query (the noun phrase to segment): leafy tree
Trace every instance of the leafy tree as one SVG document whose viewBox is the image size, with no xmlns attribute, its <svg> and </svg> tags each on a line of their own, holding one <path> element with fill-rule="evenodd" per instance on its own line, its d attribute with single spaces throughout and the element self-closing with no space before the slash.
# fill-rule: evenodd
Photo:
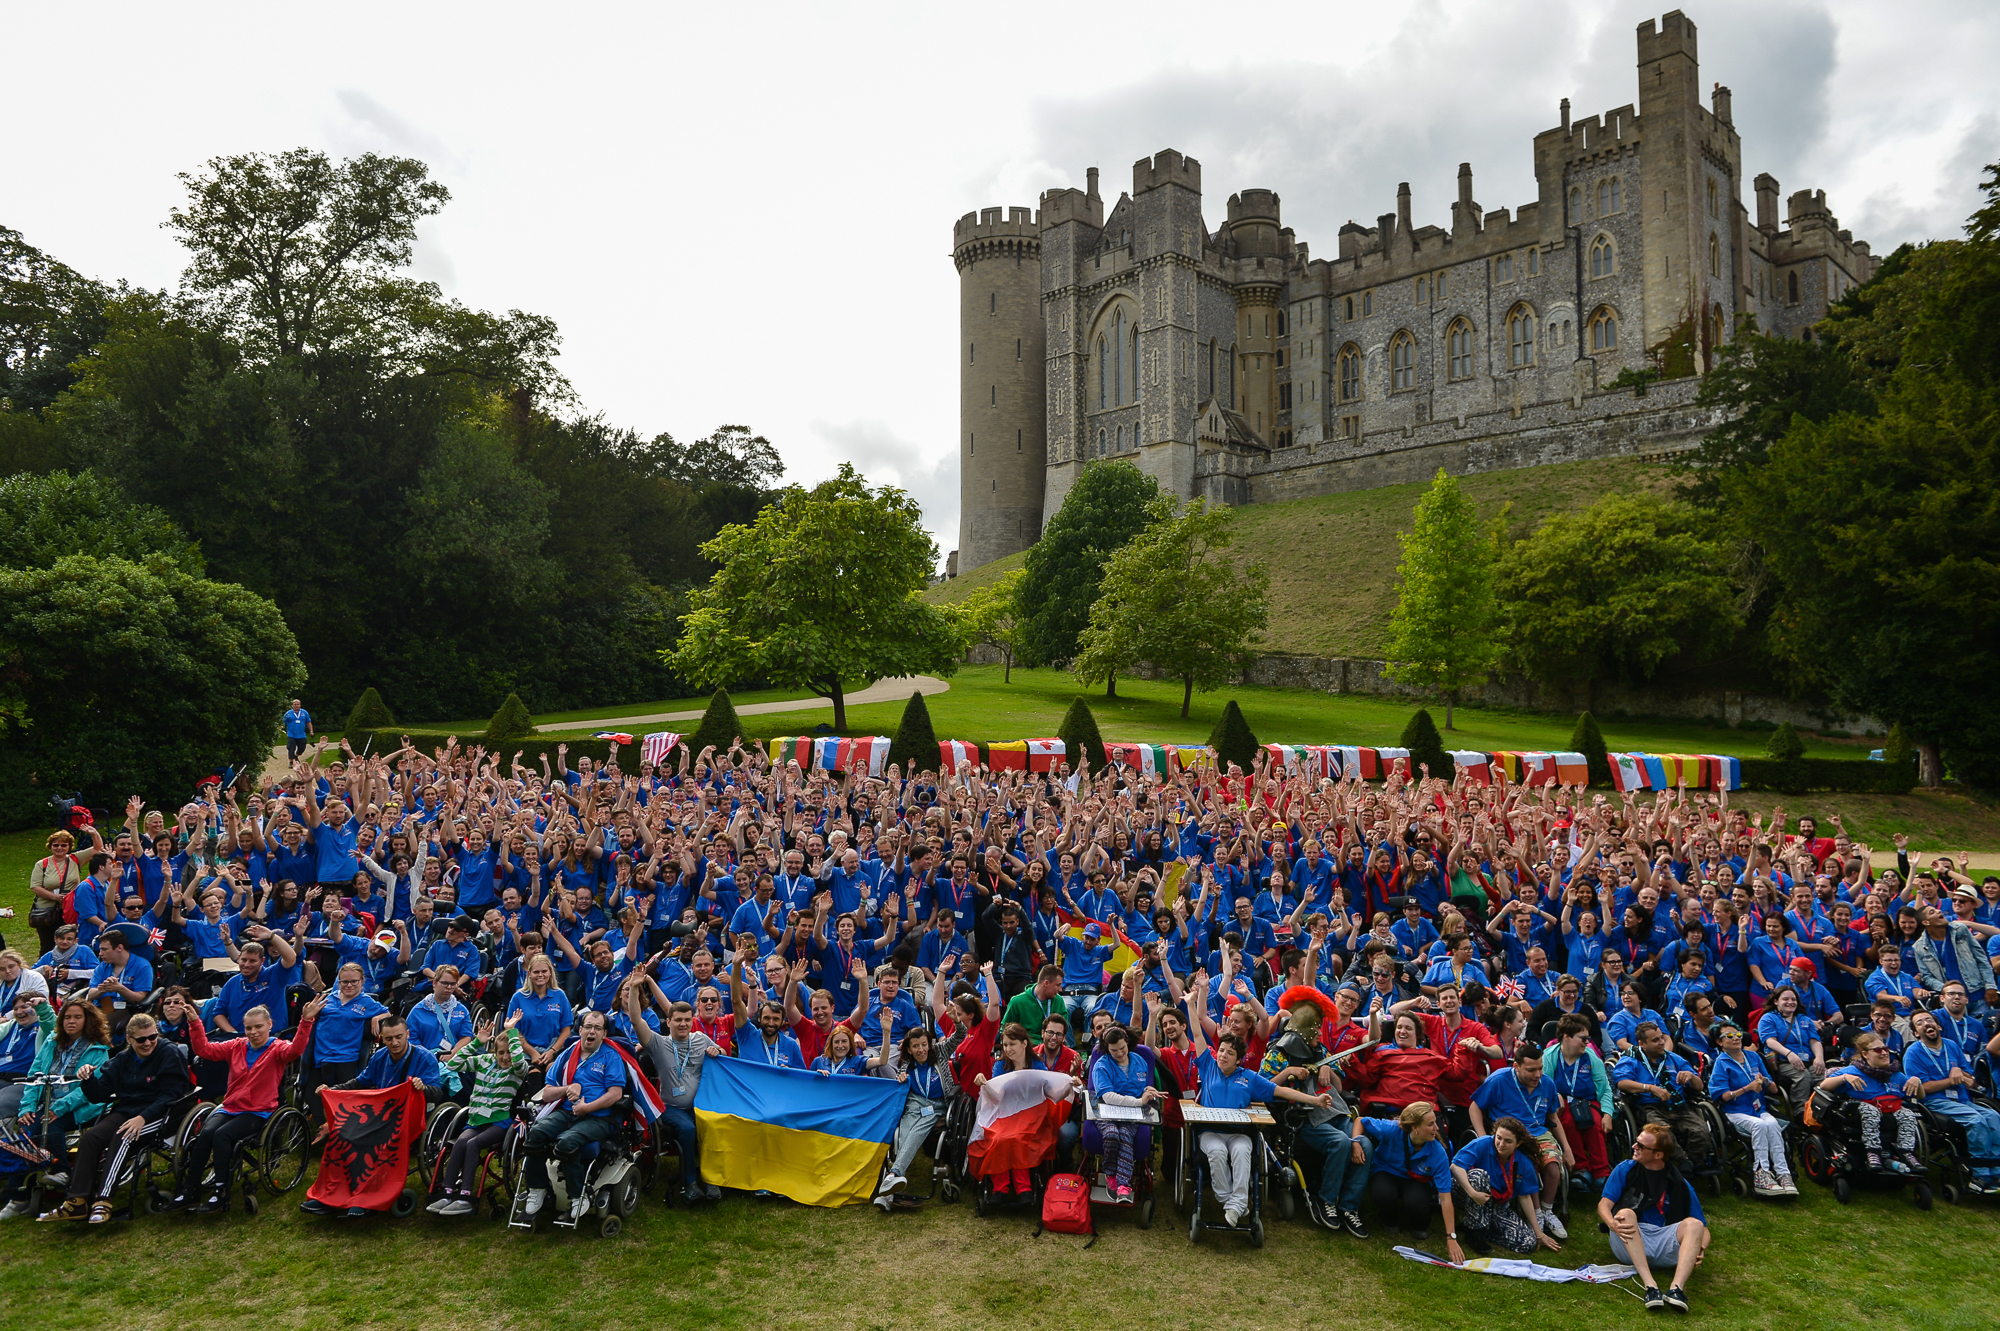
<svg viewBox="0 0 2000 1331">
<path fill-rule="evenodd" d="M 114 482 L 87 470 L 75 476 L 63 471 L 40 476 L 19 473 L 0 480 L 0 565 L 11 567 L 48 567 L 66 555 L 85 554 L 140 562 L 153 555 L 161 555 L 197 577 L 205 571 L 201 553 L 160 509 L 131 502 Z"/>
<path fill-rule="evenodd" d="M 1208 737 L 1208 746 L 1217 752 L 1219 761 L 1225 764 L 1233 763 L 1247 773 L 1252 769 L 1259 747 L 1258 739 L 1249 726 L 1236 700 L 1230 698 Z"/>
<path fill-rule="evenodd" d="M 907 703 L 892 741 L 888 762 L 897 765 L 904 774 L 912 775 L 921 770 L 937 770 L 940 760 L 939 744 L 923 693 L 914 691 Z"/>
<path fill-rule="evenodd" d="M 1428 710 L 1419 708 L 1405 725 L 1398 746 L 1409 750 L 1410 771 L 1414 777 L 1421 778 L 1427 766 L 1430 776 L 1450 782 L 1455 774 L 1455 762 L 1445 748 L 1439 731 Z"/>
<path fill-rule="evenodd" d="M 1712 507 L 1721 500 L 1720 473 L 1761 466 L 1770 446 L 1787 431 L 1795 415 L 1819 422 L 1846 411 L 1869 415 L 1873 409 L 1873 396 L 1854 371 L 1850 354 L 1830 340 L 1777 338 L 1757 333 L 1753 319 L 1746 318 L 1734 338 L 1719 349 L 1716 367 L 1702 379 L 1696 404 L 1726 409 L 1727 419 L 1707 434 L 1689 464 L 1694 476 L 1688 497 L 1701 506 Z"/>
<path fill-rule="evenodd" d="M 1090 708 L 1084 698 L 1078 697 L 1072 701 L 1057 730 L 1057 736 L 1065 742 L 1066 754 L 1075 769 L 1086 760 L 1092 769 L 1101 769 L 1106 763 L 1104 745 L 1098 725 Z"/>
<path fill-rule="evenodd" d="M 37 415 L 77 378 L 72 365 L 85 357 L 104 333 L 107 289 L 30 245 L 20 233 L 0 225 L 0 410 Z"/>
<path fill-rule="evenodd" d="M 1772 733 L 1766 745 L 1766 757 L 1790 762 L 1802 757 L 1805 751 L 1805 745 L 1790 721 L 1781 723 Z"/>
<path fill-rule="evenodd" d="M 683 742 L 690 754 L 698 756 L 707 748 L 713 747 L 717 753 L 726 752 L 735 740 L 742 735 L 742 726 L 729 695 L 724 688 L 716 688 L 694 733 Z"/>
<path fill-rule="evenodd" d="M 1018 586 L 1026 575 L 1024 570 L 1016 569 L 997 581 L 960 598 L 955 605 L 972 643 L 987 643 L 1001 652 L 1003 660 L 1003 682 L 1011 682 L 1011 670 L 1023 630 L 1017 609 Z"/>
<path fill-rule="evenodd" d="M 845 695 L 849 688 L 886 677 L 928 672 L 950 676 L 960 664 L 966 641 L 956 614 L 918 599 L 936 565 L 937 548 L 921 526 L 921 512 L 912 497 L 892 486 L 872 490 L 850 464 L 843 464 L 837 476 L 811 489 L 791 486 L 749 526 L 729 525 L 701 549 L 719 567 L 709 584 L 693 593 L 678 647 L 666 657 L 675 672 L 703 687 L 759 677 L 778 687 L 807 689 L 833 701 L 835 730 L 846 730 Z"/>
<path fill-rule="evenodd" d="M 369 687 L 360 696 L 347 717 L 344 734 L 353 735 L 364 731 L 393 728 L 397 724 L 393 715 L 375 688 Z"/>
<path fill-rule="evenodd" d="M 532 717 L 526 706 L 517 694 L 509 693 L 499 708 L 489 720 L 484 736 L 485 742 L 490 746 L 533 737 L 536 732 Z"/>
<path fill-rule="evenodd" d="M 80 789 L 94 802 L 120 803 L 135 790 L 167 803 L 192 794 L 199 779 L 231 769 L 261 768 L 277 735 L 279 714 L 306 678 L 295 640 L 275 606 L 240 587 L 201 579 L 157 555 L 143 562 L 74 554 L 42 568 L 0 569 L 0 677 L 8 681 L 31 724 L 0 741 L 0 823 L 17 828 L 45 821 L 49 796 Z"/>
<path fill-rule="evenodd" d="M 1774 649 L 1802 681 L 1827 687 L 1837 703 L 1896 723 L 1918 752 L 1921 780 L 1935 786 L 1948 768 L 1977 772 L 2000 736 L 1990 685 L 1991 647 L 2000 631 L 2000 509 L 1991 500 L 2000 479 L 2000 265 L 2000 165 L 1987 170 L 1987 204 L 1973 218 L 1965 241 L 1927 245 L 1871 295 L 1874 333 L 1854 344 L 1895 349 L 1874 354 L 1875 363 L 1892 364 L 1872 417 L 1850 412 L 1817 422 L 1798 417 L 1759 470 L 1725 480 L 1724 507 L 1759 538 L 1782 592 L 1770 634 Z"/>
<path fill-rule="evenodd" d="M 1462 690 L 1483 682 L 1499 651 L 1494 638 L 1493 539 L 1482 529 L 1471 504 L 1453 477 L 1440 467 L 1431 486 L 1415 507 L 1412 532 L 1401 533 L 1400 596 L 1391 617 L 1387 672 L 1391 678 L 1429 692 L 1446 705 L 1446 729 L 1452 729 L 1454 706 Z"/>
<path fill-rule="evenodd" d="M 1650 495 L 1611 494 L 1584 511 L 1548 517 L 1532 535 L 1505 551 L 1495 576 L 1504 639 L 1512 655 L 1531 678 L 1586 688 L 1603 674 L 1625 679 L 1649 679 L 1664 660 L 1677 653 L 1698 654 L 1727 641 L 1738 620 L 1730 564 L 1697 512 Z"/>
<path fill-rule="evenodd" d="M 1224 555 L 1231 542 L 1236 510 L 1197 499 L 1178 512 L 1173 500 L 1163 496 L 1149 505 L 1150 524 L 1108 559 L 1073 667 L 1082 682 L 1107 681 L 1107 695 L 1115 694 L 1116 675 L 1142 660 L 1183 682 L 1182 718 L 1188 717 L 1193 690 L 1210 691 L 1225 682 L 1253 648 L 1268 619 L 1269 572 L 1260 562 L 1241 569 Z"/>
<path fill-rule="evenodd" d="M 1590 712 L 1586 711 L 1580 715 L 1569 741 L 1569 751 L 1582 754 L 1587 760 L 1590 785 L 1607 786 L 1613 784 L 1607 746 L 1598 724 Z"/>
<path fill-rule="evenodd" d="M 1016 616 L 1020 624 L 1018 650 L 1025 663 L 1037 665 L 1065 662 L 1074 657 L 1098 594 L 1102 569 L 1111 554 L 1144 529 L 1149 520 L 1149 505 L 1162 494 L 1156 481 L 1127 462 L 1099 461 L 1086 465 L 1024 561 L 1025 575 L 1016 586 Z"/>
</svg>

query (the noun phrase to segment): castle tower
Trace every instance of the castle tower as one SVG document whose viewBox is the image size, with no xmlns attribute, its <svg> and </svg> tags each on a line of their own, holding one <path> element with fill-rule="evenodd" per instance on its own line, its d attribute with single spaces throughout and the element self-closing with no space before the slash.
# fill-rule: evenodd
<svg viewBox="0 0 2000 1331">
<path fill-rule="evenodd" d="M 1197 276 L 1207 235 L 1201 214 L 1201 163 L 1169 148 L 1133 163 L 1134 261 L 1137 268 L 1139 303 L 1138 379 L 1140 468 L 1157 479 L 1167 492 L 1180 498 L 1191 494 L 1194 481 L 1197 390 L 1195 367 Z"/>
<path fill-rule="evenodd" d="M 961 336 L 958 350 L 961 374 L 960 453 L 961 505 L 957 568 L 962 573 L 1032 545 L 1040 535 L 1046 454 L 1045 428 L 1044 327 L 1041 311 L 1041 243 L 1039 221 L 1030 208 L 1010 208 L 1004 221 L 998 207 L 964 215 L 954 226 L 954 261 L 961 280 Z"/>
<path fill-rule="evenodd" d="M 1226 231 L 1234 256 L 1238 386 L 1237 401 L 1229 404 L 1265 443 L 1275 440 L 1278 324 L 1281 292 L 1285 278 L 1279 195 L 1267 189 L 1249 189 L 1229 198 Z"/>
</svg>

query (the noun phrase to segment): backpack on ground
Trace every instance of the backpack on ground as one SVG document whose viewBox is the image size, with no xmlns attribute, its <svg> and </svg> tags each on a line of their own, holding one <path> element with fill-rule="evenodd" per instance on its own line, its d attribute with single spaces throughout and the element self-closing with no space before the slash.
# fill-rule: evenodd
<svg viewBox="0 0 2000 1331">
<path fill-rule="evenodd" d="M 1087 1248 L 1095 1243 L 1095 1233 L 1090 1204 L 1090 1187 L 1088 1181 L 1080 1174 L 1057 1174 L 1050 1178 L 1044 1191 L 1041 1217 L 1035 1232 L 1038 1237 L 1043 1232 L 1091 1235 Z"/>
</svg>

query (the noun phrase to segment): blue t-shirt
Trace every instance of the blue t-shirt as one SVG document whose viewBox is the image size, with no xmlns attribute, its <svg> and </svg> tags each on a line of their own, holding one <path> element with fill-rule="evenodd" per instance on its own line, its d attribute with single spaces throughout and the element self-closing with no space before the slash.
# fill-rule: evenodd
<svg viewBox="0 0 2000 1331">
<path fill-rule="evenodd" d="M 1492 1135 L 1477 1137 L 1458 1151 L 1452 1163 L 1468 1171 L 1481 1168 L 1486 1172 L 1492 1197 L 1495 1202 L 1511 1201 L 1519 1195 L 1539 1193 L 1539 1173 L 1520 1143 L 1503 1166 Z"/>
<path fill-rule="evenodd" d="M 358 834 L 361 825 L 357 819 L 350 817 L 337 828 L 330 822 L 321 822 L 309 835 L 309 844 L 313 849 L 315 882 L 346 886 L 360 870 L 356 849 Z"/>
<path fill-rule="evenodd" d="M 1420 1145 L 1413 1143 L 1396 1120 L 1362 1118 L 1359 1124 L 1373 1146 L 1370 1174 L 1388 1174 L 1394 1177 L 1416 1179 L 1429 1178 L 1439 1195 L 1449 1194 L 1454 1186 L 1450 1170 L 1450 1158 L 1441 1142 L 1435 1138 Z"/>
<path fill-rule="evenodd" d="M 1612 1199 L 1615 1210 L 1620 1202 L 1628 1175 L 1638 1167 L 1635 1160 L 1627 1159 L 1614 1167 L 1607 1178 L 1600 1195 Z M 1671 1199 L 1662 1190 L 1657 1211 L 1640 1211 L 1636 1217 L 1641 1224 L 1663 1225 L 1669 1223 Z M 1705 1216 L 1692 1180 L 1682 1178 L 1689 1217 L 1705 1221 Z"/>
<path fill-rule="evenodd" d="M 1747 1053 L 1737 1056 L 1724 1053 L 1717 1056 L 1711 1068 L 1708 1084 L 1709 1093 L 1723 1113 L 1756 1116 L 1764 1111 L 1764 1098 L 1760 1088 L 1726 1101 L 1720 1098 L 1722 1093 L 1760 1084 L 1765 1074 L 1762 1065 Z"/>
<path fill-rule="evenodd" d="M 289 739 L 304 739 L 308 737 L 312 719 L 311 713 L 302 708 L 285 710 L 283 717 L 285 732 Z"/>
<path fill-rule="evenodd" d="M 243 1016 L 251 1007 L 263 1005 L 273 1013 L 274 1026 L 283 1027 L 286 1010 L 283 977 L 277 969 L 267 963 L 254 982 L 246 982 L 240 973 L 229 978 L 216 998 L 214 1011 L 226 1016 L 234 1029 L 240 1032 L 243 1028 Z"/>
<path fill-rule="evenodd" d="M 1635 1041 L 1637 1027 L 1644 1022 L 1651 1022 L 1664 1033 L 1668 1030 L 1665 1021 L 1658 1013 L 1642 1008 L 1636 1014 L 1620 1006 L 1603 1024 L 1602 1033 L 1607 1047 L 1617 1047 L 1620 1040 L 1629 1044 Z"/>
<path fill-rule="evenodd" d="M 1481 1108 L 1489 1128 L 1499 1117 L 1512 1116 L 1520 1119 L 1531 1132 L 1538 1134 L 1548 1130 L 1547 1119 L 1559 1108 L 1560 1096 L 1551 1078 L 1543 1075 L 1532 1090 L 1523 1087 L 1515 1070 L 1509 1066 L 1490 1073 L 1473 1097 L 1473 1102 Z"/>
<path fill-rule="evenodd" d="M 547 994 L 539 997 L 526 988 L 516 992 L 508 1003 L 507 1016 L 519 1011 L 523 1016 L 516 1028 L 523 1039 L 536 1047 L 546 1049 L 564 1028 L 573 1026 L 575 1017 L 574 1010 L 568 998 L 561 989 L 552 986 Z"/>
<path fill-rule="evenodd" d="M 624 1089 L 627 1085 L 627 1067 L 620 1055 L 610 1044 L 603 1044 L 593 1053 L 579 1059 L 570 1081 L 579 1087 L 583 1104 L 598 1099 L 613 1087 Z M 585 1116 L 596 1117 L 611 1114 L 617 1108 L 614 1103 L 591 1111 Z"/>
<path fill-rule="evenodd" d="M 1233 1073 L 1225 1078 L 1211 1051 L 1203 1051 L 1196 1060 L 1200 1090 L 1200 1104 L 1210 1108 L 1245 1109 L 1253 1102 L 1268 1103 L 1277 1091 L 1275 1082 L 1241 1063 Z"/>
<path fill-rule="evenodd" d="M 373 1018 L 387 1012 L 386 1007 L 365 992 L 358 994 L 352 1003 L 342 1003 L 337 990 L 328 996 L 313 1024 L 313 1054 L 319 1063 L 343 1063 L 358 1059 L 365 1031 Z"/>
<path fill-rule="evenodd" d="M 774 1046 L 768 1043 L 761 1030 L 754 1027 L 746 1027 L 741 1030 L 737 1043 L 737 1057 L 749 1062 L 784 1068 L 804 1069 L 807 1065 L 796 1037 L 789 1032 L 781 1031 Z"/>
<path fill-rule="evenodd" d="M 1102 984 L 1104 968 L 1113 954 L 1113 949 L 1106 944 L 1091 945 L 1086 940 L 1065 935 L 1058 938 L 1056 946 L 1063 970 L 1063 983 L 1065 987 L 1079 987 L 1096 988 Z"/>
<path fill-rule="evenodd" d="M 1817 1025 L 1811 1017 L 1803 1013 L 1798 1013 L 1788 1019 L 1775 1010 L 1765 1010 L 1760 1017 L 1757 1028 L 1757 1039 L 1760 1046 L 1767 1040 L 1776 1039 L 1790 1052 L 1809 1063 L 1813 1056 L 1811 1045 L 1818 1037 Z"/>
</svg>

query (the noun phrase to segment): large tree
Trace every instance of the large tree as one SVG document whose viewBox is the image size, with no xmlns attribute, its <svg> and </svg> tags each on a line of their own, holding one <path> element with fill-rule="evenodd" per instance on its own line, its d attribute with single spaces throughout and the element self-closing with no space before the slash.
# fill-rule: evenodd
<svg viewBox="0 0 2000 1331">
<path fill-rule="evenodd" d="M 1025 576 L 1025 570 L 1015 569 L 996 581 L 960 598 L 955 605 L 972 643 L 990 645 L 1003 655 L 1003 682 L 1011 682 L 1011 669 L 1018 651 L 1022 628 L 1017 602 L 1018 586 Z"/>
<path fill-rule="evenodd" d="M 1182 718 L 1188 717 L 1193 691 L 1219 688 L 1249 655 L 1268 619 L 1269 572 L 1260 562 L 1239 568 L 1225 553 L 1232 542 L 1235 510 L 1198 499 L 1181 509 L 1163 495 L 1149 507 L 1150 524 L 1108 559 L 1074 665 L 1075 674 L 1085 683 L 1104 681 L 1114 696 L 1116 676 L 1141 660 L 1183 682 Z"/>
<path fill-rule="evenodd" d="M 45 820 L 50 796 L 81 789 L 90 802 L 118 805 L 135 792 L 172 807 L 210 773 L 263 762 L 277 733 L 278 715 L 305 678 L 296 643 L 275 605 L 239 587 L 200 579 L 157 554 L 142 562 L 73 554 L 44 567 L 0 570 L 0 670 L 26 717 L 0 744 L 0 822 L 15 828 Z"/>
<path fill-rule="evenodd" d="M 1086 465 L 1025 559 L 1025 575 L 1017 586 L 1018 647 L 1024 660 L 1031 665 L 1058 663 L 1073 658 L 1097 597 L 1104 562 L 1148 524 L 1148 505 L 1162 494 L 1156 481 L 1126 461 L 1096 461 Z"/>
<path fill-rule="evenodd" d="M 727 526 L 701 549 L 719 567 L 707 586 L 693 593 L 678 648 L 665 655 L 675 673 L 703 688 L 760 678 L 780 688 L 805 688 L 833 702 L 835 730 L 846 729 L 846 692 L 881 678 L 922 672 L 950 675 L 959 665 L 967 640 L 956 612 L 918 599 L 938 561 L 936 546 L 922 528 L 920 508 L 908 494 L 893 487 L 872 488 L 845 462 L 837 476 L 810 489 L 790 486 L 750 524 Z"/>
<path fill-rule="evenodd" d="M 1495 607 L 1492 578 L 1494 542 L 1455 479 L 1440 467 L 1430 487 L 1414 508 L 1412 531 L 1398 534 L 1403 553 L 1398 568 L 1399 600 L 1391 616 L 1387 671 L 1391 678 L 1423 690 L 1445 703 L 1447 731 L 1453 728 L 1453 710 L 1460 692 L 1483 681 L 1498 652 L 1494 634 Z"/>
</svg>

